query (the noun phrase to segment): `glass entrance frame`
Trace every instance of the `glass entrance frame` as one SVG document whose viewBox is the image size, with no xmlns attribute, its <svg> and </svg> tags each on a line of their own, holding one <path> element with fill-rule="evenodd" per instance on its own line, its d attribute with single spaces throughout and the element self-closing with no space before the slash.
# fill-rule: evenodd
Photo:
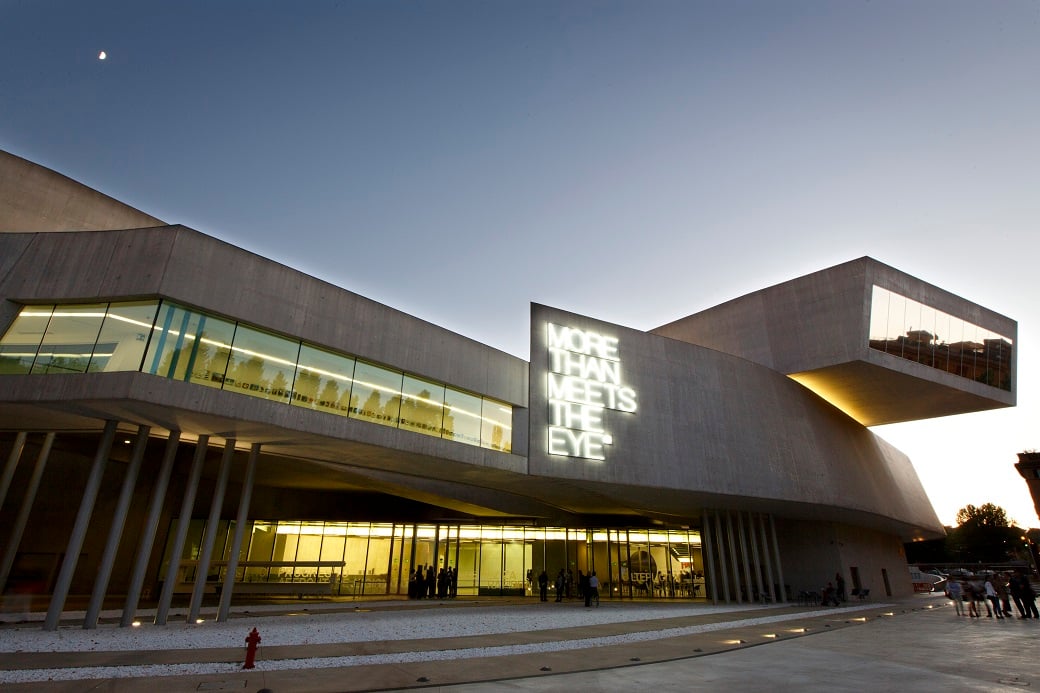
<svg viewBox="0 0 1040 693">
<path fill-rule="evenodd" d="M 698 530 L 603 529 L 493 525 L 368 523 L 254 520 L 247 527 L 248 542 L 242 548 L 236 582 L 251 583 L 251 592 L 260 592 L 262 584 L 313 583 L 324 585 L 322 592 L 341 596 L 408 595 L 409 577 L 421 566 L 436 573 L 449 567 L 457 572 L 454 593 L 458 596 L 538 596 L 538 576 L 544 569 L 548 575 L 551 595 L 555 598 L 555 578 L 562 569 L 570 582 L 569 597 L 580 599 L 579 578 L 596 571 L 602 599 L 689 599 L 706 597 L 703 559 Z M 213 560 L 227 560 L 225 543 L 218 542 Z M 203 520 L 192 520 L 195 532 L 204 533 Z M 226 533 L 231 525 L 223 520 L 217 531 Z M 190 564 L 199 558 L 193 554 L 182 557 Z"/>
</svg>

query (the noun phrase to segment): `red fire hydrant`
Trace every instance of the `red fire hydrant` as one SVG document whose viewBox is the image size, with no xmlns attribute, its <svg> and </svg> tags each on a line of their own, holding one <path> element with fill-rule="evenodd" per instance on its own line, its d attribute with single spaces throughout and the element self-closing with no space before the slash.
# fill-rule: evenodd
<svg viewBox="0 0 1040 693">
<path fill-rule="evenodd" d="M 255 658 L 257 647 L 261 640 L 261 638 L 255 626 L 245 640 L 247 644 L 246 658 L 243 668 L 246 669 L 252 669 L 255 665 Z"/>
</svg>

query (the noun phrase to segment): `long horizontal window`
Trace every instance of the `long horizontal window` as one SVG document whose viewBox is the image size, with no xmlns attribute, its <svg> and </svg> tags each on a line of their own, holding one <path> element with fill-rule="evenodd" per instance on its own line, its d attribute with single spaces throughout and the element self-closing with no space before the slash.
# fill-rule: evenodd
<svg viewBox="0 0 1040 693">
<path fill-rule="evenodd" d="M 511 448 L 512 409 L 510 405 L 297 340 L 192 310 L 164 300 L 101 304 L 25 306 L 0 341 L 0 374 L 68 373 L 138 371 L 187 382 L 469 444 L 509 452 Z"/>
<path fill-rule="evenodd" d="M 1011 367 L 1013 343 L 1011 339 L 878 286 L 873 286 L 869 343 L 870 347 L 890 354 L 1009 391 L 1012 383 Z"/>
</svg>

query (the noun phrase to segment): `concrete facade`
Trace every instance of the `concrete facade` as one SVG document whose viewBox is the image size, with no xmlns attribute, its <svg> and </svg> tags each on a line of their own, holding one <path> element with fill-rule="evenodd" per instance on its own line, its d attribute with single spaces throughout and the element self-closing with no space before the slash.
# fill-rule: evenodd
<svg viewBox="0 0 1040 693">
<path fill-rule="evenodd" d="M 540 305 L 532 307 L 530 363 L 183 226 L 155 225 L 62 176 L 16 162 L 23 179 L 62 182 L 5 205 L 0 237 L 0 336 L 32 306 L 112 305 L 133 301 L 168 302 L 287 340 L 297 340 L 497 402 L 512 409 L 508 445 L 498 449 L 340 415 L 138 370 L 0 374 L 0 453 L 9 461 L 2 474 L 13 493 L 0 493 L 0 522 L 7 526 L 29 505 L 32 545 L 6 544 L 3 554 L 41 565 L 57 601 L 89 589 L 95 575 L 114 567 L 110 590 L 117 594 L 131 584 L 129 564 L 169 440 L 181 440 L 159 522 L 163 529 L 147 560 L 150 590 L 179 517 L 178 500 L 196 498 L 189 518 L 195 521 L 280 520 L 438 523 L 590 528 L 613 531 L 614 549 L 589 542 L 573 554 L 583 561 L 598 550 L 609 564 L 654 565 L 638 553 L 623 559 L 615 543 L 627 531 L 660 528 L 697 534 L 710 598 L 727 602 L 785 598 L 773 588 L 815 589 L 837 571 L 880 593 L 902 596 L 912 592 L 901 542 L 941 536 L 943 531 L 909 459 L 864 426 L 869 423 L 1014 405 L 1015 387 L 1005 390 L 868 348 L 871 289 L 879 285 L 1017 340 L 1014 322 L 865 257 L 645 332 Z M 119 516 L 119 488 L 132 469 L 131 437 L 147 436 L 140 477 L 132 483 L 126 531 L 107 539 L 108 523 L 82 518 Z M 19 490 L 32 488 L 31 458 L 54 442 L 42 489 L 18 506 Z M 66 209 L 101 207 L 96 222 L 81 210 L 64 217 L 78 229 L 63 231 L 53 212 L 52 196 L 76 198 Z M 139 340 L 155 339 L 160 325 L 144 325 Z M 134 228 L 92 229 L 130 219 Z M 116 442 L 109 452 L 102 443 L 113 429 Z"/>
</svg>

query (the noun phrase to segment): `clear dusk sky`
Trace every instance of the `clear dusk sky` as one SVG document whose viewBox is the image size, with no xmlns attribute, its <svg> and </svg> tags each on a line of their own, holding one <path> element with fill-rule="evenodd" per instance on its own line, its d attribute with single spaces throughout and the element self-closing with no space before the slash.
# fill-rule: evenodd
<svg viewBox="0 0 1040 693">
<path fill-rule="evenodd" d="M 645 330 L 760 288 L 867 255 L 1019 321 L 1017 408 L 874 429 L 911 457 L 944 524 L 965 504 L 997 503 L 1023 526 L 1040 526 L 1025 484 L 1013 469 L 1017 452 L 1040 448 L 1040 232 L 1040 2 L 1033 0 L 629 1 L 585 0 L 170 1 L 0 0 L 0 147 L 71 177 L 170 223 L 182 223 L 520 357 L 529 358 L 529 302 L 538 302 Z"/>
</svg>

